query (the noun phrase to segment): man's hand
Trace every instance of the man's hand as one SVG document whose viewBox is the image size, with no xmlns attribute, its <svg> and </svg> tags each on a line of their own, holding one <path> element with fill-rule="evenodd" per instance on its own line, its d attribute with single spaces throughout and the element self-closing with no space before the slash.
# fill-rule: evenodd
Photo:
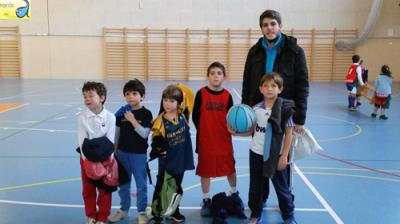
<svg viewBox="0 0 400 224">
<path fill-rule="evenodd" d="M 288 163 L 288 159 L 287 156 L 281 155 L 278 161 L 277 168 L 278 171 L 282 171 L 283 170 L 287 167 Z"/>
<path fill-rule="evenodd" d="M 294 127 L 294 131 L 301 134 L 302 133 L 304 132 L 304 125 L 297 125 L 297 123 Z"/>
</svg>

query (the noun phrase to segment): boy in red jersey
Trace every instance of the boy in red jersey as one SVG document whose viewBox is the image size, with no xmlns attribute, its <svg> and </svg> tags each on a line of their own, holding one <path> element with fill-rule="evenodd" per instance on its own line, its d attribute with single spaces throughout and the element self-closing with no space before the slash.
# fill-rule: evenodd
<svg viewBox="0 0 400 224">
<path fill-rule="evenodd" d="M 230 194 L 240 200 L 239 193 L 236 188 L 237 177 L 236 176 L 234 155 L 231 135 L 228 131 L 227 127 L 226 116 L 228 111 L 233 104 L 233 100 L 231 95 L 228 90 L 224 89 L 222 85 L 226 75 L 224 65 L 219 62 L 213 62 L 208 68 L 207 73 L 208 81 L 208 85 L 200 89 L 196 94 L 193 112 L 193 121 L 197 130 L 196 145 L 196 151 L 198 154 L 198 162 L 196 174 L 201 177 L 201 186 L 203 194 L 203 201 L 201 211 L 202 216 L 211 216 L 211 200 L 209 195 L 210 185 L 210 178 L 217 177 L 227 176 L 230 187 Z"/>
<path fill-rule="evenodd" d="M 346 85 L 348 92 L 348 106 L 349 110 L 354 111 L 358 109 L 356 108 L 362 104 L 357 104 L 358 101 L 357 96 L 357 90 L 360 86 L 364 86 L 367 84 L 364 84 L 362 77 L 362 68 L 359 63 L 360 61 L 360 56 L 358 55 L 354 55 L 353 54 L 352 59 L 353 64 L 349 67 L 348 72 L 346 76 Z"/>
</svg>

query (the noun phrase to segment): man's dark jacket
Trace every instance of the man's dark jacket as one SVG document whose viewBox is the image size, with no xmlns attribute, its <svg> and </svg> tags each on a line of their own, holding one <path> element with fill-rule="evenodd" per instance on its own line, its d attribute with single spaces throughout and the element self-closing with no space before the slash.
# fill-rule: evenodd
<svg viewBox="0 0 400 224">
<path fill-rule="evenodd" d="M 304 125 L 306 117 L 307 103 L 307 99 L 309 91 L 308 73 L 305 55 L 303 50 L 297 43 L 297 39 L 293 37 L 282 34 L 282 42 L 279 48 L 277 56 L 273 67 L 273 71 L 278 73 L 283 77 L 284 83 L 284 87 L 280 97 L 293 100 L 295 103 L 295 108 L 296 112 L 293 118 L 295 124 Z M 259 90 L 259 83 L 261 78 L 265 73 L 266 55 L 264 47 L 262 45 L 262 38 L 260 38 L 258 42 L 249 50 L 246 62 L 243 76 L 242 95 L 242 103 L 252 106 L 262 101 L 263 97 Z"/>
</svg>

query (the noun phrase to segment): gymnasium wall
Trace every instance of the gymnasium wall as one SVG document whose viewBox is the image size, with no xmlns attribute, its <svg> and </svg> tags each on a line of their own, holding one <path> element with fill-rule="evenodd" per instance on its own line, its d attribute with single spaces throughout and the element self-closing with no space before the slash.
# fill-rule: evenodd
<svg viewBox="0 0 400 224">
<path fill-rule="evenodd" d="M 102 27 L 115 28 L 143 28 L 147 27 L 153 29 L 209 29 L 258 29 L 258 18 L 261 12 L 269 7 L 281 12 L 283 19 L 283 26 L 285 30 L 294 29 L 353 29 L 362 30 L 370 8 L 372 0 L 304 0 L 300 1 L 288 0 L 272 0 L 268 1 L 252 0 L 117 0 L 110 1 L 101 0 L 33 0 L 32 5 L 32 15 L 31 20 L 21 21 L 0 21 L 0 26 L 18 26 L 20 31 L 21 71 L 21 77 L 25 78 L 86 79 L 102 79 L 104 74 Z M 384 0 L 381 16 L 369 40 L 355 50 L 362 55 L 373 76 L 383 62 L 391 65 L 394 74 L 400 74 L 400 61 L 399 57 L 400 47 L 400 13 L 399 0 Z"/>
</svg>

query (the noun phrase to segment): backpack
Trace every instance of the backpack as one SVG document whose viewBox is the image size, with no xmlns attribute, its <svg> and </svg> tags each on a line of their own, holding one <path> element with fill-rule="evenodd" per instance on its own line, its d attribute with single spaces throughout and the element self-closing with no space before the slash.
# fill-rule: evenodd
<svg viewBox="0 0 400 224">
<path fill-rule="evenodd" d="M 232 196 L 227 196 L 225 192 L 220 192 L 212 197 L 211 208 L 211 214 L 213 218 L 213 224 L 226 224 L 228 223 L 224 220 L 226 219 L 228 215 L 232 215 L 242 219 L 246 219 L 247 218 L 244 212 L 244 208 L 242 200 L 240 198 Z"/>
<path fill-rule="evenodd" d="M 159 194 L 153 202 L 151 206 L 151 209 L 154 216 L 161 217 L 168 217 L 172 215 L 176 210 L 179 204 L 182 197 L 182 196 L 178 191 L 178 190 L 175 179 L 169 174 L 165 170 L 164 175 L 164 177 L 161 190 Z"/>
</svg>

